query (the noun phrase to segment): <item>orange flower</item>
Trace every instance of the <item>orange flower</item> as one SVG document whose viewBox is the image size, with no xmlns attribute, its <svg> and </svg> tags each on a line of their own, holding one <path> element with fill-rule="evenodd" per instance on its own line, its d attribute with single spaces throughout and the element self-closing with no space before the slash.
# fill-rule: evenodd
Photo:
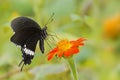
<svg viewBox="0 0 120 80">
<path fill-rule="evenodd" d="M 120 34 L 120 15 L 118 14 L 116 15 L 115 15 L 109 18 L 104 21 L 104 29 L 105 37 L 114 38 L 119 36 Z"/>
<path fill-rule="evenodd" d="M 84 45 L 83 41 L 86 39 L 82 38 L 79 38 L 78 40 L 74 41 L 68 41 L 67 39 L 61 40 L 62 41 L 58 42 L 57 47 L 52 50 L 47 54 L 48 56 L 48 60 L 51 60 L 56 54 L 58 58 L 59 57 L 63 57 L 61 56 L 68 57 L 69 57 L 73 55 L 73 54 L 77 54 L 79 52 L 79 48 L 78 50 L 79 46 L 83 46 Z"/>
</svg>

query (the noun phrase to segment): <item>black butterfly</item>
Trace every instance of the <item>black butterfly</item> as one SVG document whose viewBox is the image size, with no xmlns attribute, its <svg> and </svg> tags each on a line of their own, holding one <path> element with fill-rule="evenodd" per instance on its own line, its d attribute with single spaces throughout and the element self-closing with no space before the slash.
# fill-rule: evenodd
<svg viewBox="0 0 120 80">
<path fill-rule="evenodd" d="M 47 30 L 46 32 L 47 28 L 45 25 L 44 28 L 41 29 L 39 25 L 33 20 L 29 18 L 25 17 L 19 17 L 15 18 L 11 23 L 11 26 L 14 32 L 15 32 L 13 36 L 12 36 L 10 40 L 17 45 L 21 47 L 22 55 L 22 60 L 19 65 L 19 66 L 23 63 L 22 67 L 21 68 L 22 71 L 23 66 L 27 64 L 31 64 L 31 60 L 33 59 L 35 50 L 36 48 L 37 43 L 39 40 L 39 46 L 42 53 L 44 53 L 44 41 L 48 35 Z"/>
</svg>

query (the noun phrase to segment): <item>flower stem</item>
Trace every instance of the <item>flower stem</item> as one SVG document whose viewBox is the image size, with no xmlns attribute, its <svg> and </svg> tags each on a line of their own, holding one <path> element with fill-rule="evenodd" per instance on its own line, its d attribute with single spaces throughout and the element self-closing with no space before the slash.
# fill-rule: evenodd
<svg viewBox="0 0 120 80">
<path fill-rule="evenodd" d="M 78 77 L 78 75 L 75 63 L 73 57 L 67 59 L 67 63 L 69 66 L 73 79 L 74 80 L 79 80 Z"/>
</svg>

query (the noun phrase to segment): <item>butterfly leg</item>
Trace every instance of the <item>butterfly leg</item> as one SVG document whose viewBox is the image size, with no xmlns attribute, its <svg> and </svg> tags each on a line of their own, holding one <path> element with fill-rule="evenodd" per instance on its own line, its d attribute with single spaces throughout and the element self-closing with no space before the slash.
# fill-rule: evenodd
<svg viewBox="0 0 120 80">
<path fill-rule="evenodd" d="M 39 46 L 42 53 L 44 53 L 44 40 L 42 39 L 40 39 Z"/>
</svg>

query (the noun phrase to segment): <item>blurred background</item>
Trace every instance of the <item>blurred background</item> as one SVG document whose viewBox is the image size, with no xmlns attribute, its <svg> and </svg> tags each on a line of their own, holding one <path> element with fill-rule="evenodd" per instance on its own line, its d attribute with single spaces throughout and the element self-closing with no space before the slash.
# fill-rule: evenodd
<svg viewBox="0 0 120 80">
<path fill-rule="evenodd" d="M 50 61 L 47 61 L 47 56 L 46 54 L 52 49 L 47 45 L 49 44 L 45 44 L 45 53 L 43 56 L 41 53 L 38 46 L 37 46 L 34 59 L 33 60 L 31 65 L 26 65 L 23 70 L 24 71 L 20 72 L 20 67 L 18 67 L 18 65 L 22 58 L 20 48 L 16 47 L 11 41 L 10 43 L 10 38 L 13 34 L 13 32 L 10 26 L 10 21 L 19 16 L 26 16 L 33 19 L 38 23 L 39 23 L 41 27 L 44 27 L 44 25 L 48 20 L 52 13 L 56 13 L 55 14 L 53 18 L 53 21 L 47 25 L 48 29 L 48 33 L 55 35 L 56 35 L 62 39 L 66 38 L 71 40 L 75 40 L 81 37 L 83 37 L 87 39 L 85 43 L 85 46 L 81 48 L 81 52 L 78 54 L 74 56 L 74 58 L 76 62 L 80 80 L 120 80 L 120 25 L 120 0 L 0 0 L 0 80 L 72 80 L 71 76 L 70 71 L 65 62 L 59 59 L 55 58 Z M 47 39 L 50 45 L 51 45 L 53 49 L 54 47 L 53 43 L 57 42 L 49 38 Z"/>
</svg>

